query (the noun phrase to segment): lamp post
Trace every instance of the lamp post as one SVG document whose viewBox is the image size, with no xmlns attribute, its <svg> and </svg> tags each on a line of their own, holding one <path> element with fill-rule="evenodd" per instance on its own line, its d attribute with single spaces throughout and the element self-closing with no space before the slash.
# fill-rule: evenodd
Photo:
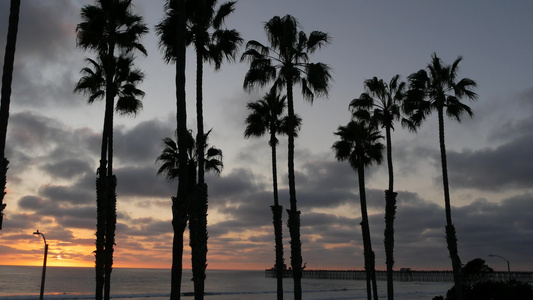
<svg viewBox="0 0 533 300">
<path fill-rule="evenodd" d="M 32 234 L 39 235 L 41 235 L 45 244 L 44 255 L 44 260 L 43 265 L 41 282 L 40 293 L 40 300 L 43 300 L 44 294 L 45 279 L 46 271 L 47 256 L 48 248 L 48 244 L 46 243 L 46 239 L 43 233 L 39 232 L 39 230 L 38 230 Z"/>
<path fill-rule="evenodd" d="M 503 257 L 499 255 L 490 254 L 487 256 L 492 257 L 498 257 L 502 259 L 507 263 L 508 275 L 508 280 L 510 281 L 511 279 L 510 264 L 508 260 Z"/>
</svg>

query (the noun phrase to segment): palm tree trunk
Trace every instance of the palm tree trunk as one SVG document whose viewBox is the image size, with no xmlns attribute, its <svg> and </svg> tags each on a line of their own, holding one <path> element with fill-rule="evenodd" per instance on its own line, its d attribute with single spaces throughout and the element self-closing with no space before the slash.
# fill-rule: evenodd
<svg viewBox="0 0 533 300">
<path fill-rule="evenodd" d="M 203 59 L 202 55 L 201 50 L 197 50 L 196 65 L 197 69 L 196 76 L 196 94 L 197 126 L 197 137 L 196 139 L 197 143 L 198 165 L 198 183 L 202 185 L 205 183 L 204 172 L 205 174 L 204 165 L 204 158 L 205 160 L 204 151 L 204 143 L 205 145 L 204 136 L 203 111 L 203 91 L 202 87 L 203 81 Z M 196 45 L 197 49 L 203 49 L 203 44 L 200 43 Z"/>
<path fill-rule="evenodd" d="M 300 212 L 297 208 L 294 167 L 294 133 L 295 117 L 293 99 L 293 82 L 289 79 L 287 83 L 288 116 L 289 120 L 288 145 L 288 176 L 289 182 L 290 208 L 288 211 L 288 224 L 291 241 L 291 264 L 293 272 L 294 290 L 294 300 L 302 300 L 302 292 L 301 281 L 303 269 L 302 264 L 303 261 L 301 251 L 300 226 Z"/>
<path fill-rule="evenodd" d="M 105 173 L 99 173 L 96 180 L 96 193 L 97 211 L 96 234 L 95 266 L 96 283 L 95 300 L 103 300 L 103 291 L 105 279 L 104 263 L 105 257 L 104 249 L 105 239 L 105 203 L 107 179 Z"/>
<path fill-rule="evenodd" d="M 394 252 L 394 223 L 396 211 L 396 199 L 397 193 L 390 190 L 386 190 L 385 193 L 386 204 L 385 211 L 385 230 L 384 234 L 385 238 L 384 241 L 386 257 L 387 273 L 387 291 L 388 299 L 390 300 L 394 299 L 393 271 L 394 259 L 393 250 Z"/>
<path fill-rule="evenodd" d="M 359 186 L 360 200 L 362 219 L 361 223 L 363 239 L 364 254 L 366 277 L 367 275 L 367 299 L 370 300 L 372 299 L 372 294 L 374 295 L 373 299 L 378 300 L 376 279 L 375 272 L 375 257 L 374 253 L 372 249 L 371 240 L 368 217 L 366 200 L 366 196 L 364 176 L 364 167 L 361 163 L 358 169 L 358 176 Z M 372 285 L 372 289 L 371 291 L 369 281 L 370 281 Z"/>
<path fill-rule="evenodd" d="M 387 278 L 387 290 L 388 300 L 394 300 L 393 270 L 394 260 L 393 250 L 394 252 L 394 222 L 396 210 L 396 199 L 397 193 L 394 192 L 394 177 L 392 159 L 391 127 L 387 126 L 386 129 L 387 158 L 389 181 L 388 189 L 385 193 L 385 200 L 386 204 L 385 209 L 385 220 L 384 243 L 386 256 Z"/>
<path fill-rule="evenodd" d="M 279 205 L 272 205 L 271 208 L 273 215 L 273 221 L 275 240 L 275 264 L 277 283 L 277 300 L 283 300 L 283 287 L 284 263 L 283 252 L 282 229 L 282 214 L 283 208 Z"/>
<path fill-rule="evenodd" d="M 207 232 L 204 226 L 201 226 L 207 222 L 206 216 L 207 214 L 207 184 L 197 184 L 194 191 L 193 202 L 191 205 L 190 226 L 190 242 L 192 253 L 192 264 L 194 288 L 194 296 L 195 300 L 204 300 L 204 284 L 206 276 L 205 273 L 207 265 L 206 263 L 207 245 Z"/>
<path fill-rule="evenodd" d="M 104 253 L 103 257 L 104 273 L 104 291 L 103 300 L 110 300 L 110 280 L 113 258 L 114 237 L 116 224 L 116 196 L 115 192 L 116 186 L 116 179 L 113 175 L 113 127 L 114 105 L 114 99 L 116 94 L 116 90 L 114 86 L 115 62 L 115 58 L 114 54 L 115 44 L 112 38 L 108 45 L 106 58 L 107 62 L 106 71 L 106 83 L 104 131 L 102 150 L 103 161 L 100 162 L 102 166 L 105 162 L 105 157 L 107 157 L 107 172 L 105 172 L 105 178 L 103 203 L 105 220 L 105 225 L 101 226 L 104 228 Z M 114 20 L 111 15 L 108 27 L 114 28 Z"/>
<path fill-rule="evenodd" d="M 461 276 L 460 272 L 461 266 L 461 261 L 458 254 L 457 238 L 455 228 L 452 222 L 451 211 L 451 204 L 450 200 L 447 167 L 446 151 L 445 146 L 444 123 L 443 109 L 441 106 L 438 110 L 439 134 L 439 141 L 440 147 L 443 183 L 445 202 L 446 226 L 445 228 L 447 245 L 452 263 L 456 295 L 456 299 L 462 300 L 463 298 L 461 283 Z"/>
<path fill-rule="evenodd" d="M 187 131 L 186 96 L 185 85 L 186 79 L 185 75 L 186 61 L 186 50 L 185 35 L 186 29 L 185 4 L 185 0 L 179 0 L 177 3 L 177 41 L 175 59 L 176 57 L 176 73 L 175 77 L 176 91 L 176 117 L 178 144 L 179 177 L 177 197 L 172 197 L 172 214 L 173 218 L 172 222 L 174 235 L 173 240 L 172 260 L 171 283 L 171 289 L 170 300 L 179 300 L 181 295 L 181 287 L 183 263 L 183 234 L 186 228 L 188 215 L 187 209 L 188 190 L 189 183 L 188 172 L 187 141 Z"/>
<path fill-rule="evenodd" d="M 110 299 L 111 271 L 112 272 L 115 239 L 116 221 L 117 217 L 116 210 L 116 189 L 117 181 L 116 176 L 112 175 L 107 177 L 107 187 L 106 185 L 108 203 L 107 204 L 107 211 L 105 247 L 106 254 L 105 265 L 105 276 L 104 295 L 104 299 L 106 300 Z"/>
<path fill-rule="evenodd" d="M 271 140 L 270 144 L 272 149 L 272 162 L 273 182 L 273 186 L 274 204 L 271 208 L 273 215 L 273 221 L 275 241 L 275 263 L 277 283 L 277 300 L 283 300 L 283 283 L 284 263 L 283 252 L 282 229 L 282 206 L 279 205 L 278 195 L 277 176 L 276 147 L 275 142 L 275 129 L 271 128 L 270 130 L 271 134 Z"/>
<path fill-rule="evenodd" d="M 5 207 L 3 202 L 6 188 L 7 180 L 6 181 L 9 161 L 5 158 L 5 149 L 10 105 L 11 89 L 12 81 L 17 38 L 19 18 L 20 4 L 20 0 L 11 0 L 7 39 L 4 60 L 0 105 L 0 181 L 3 186 L 2 190 L 0 192 L 0 230 L 2 229 L 3 217 L 3 211 Z"/>
<path fill-rule="evenodd" d="M 186 228 L 187 222 L 187 202 L 185 198 L 172 197 L 172 217 L 173 215 L 172 223 L 174 235 L 173 237 L 172 258 L 171 285 L 171 289 L 170 300 L 179 300 L 181 295 L 181 287 L 183 263 L 182 264 L 183 250 L 183 234 Z"/>
<path fill-rule="evenodd" d="M 196 243 L 191 243 L 191 248 L 193 245 L 198 249 L 192 249 L 192 257 L 195 300 L 203 300 L 204 294 L 204 287 L 205 273 L 207 257 L 207 185 L 205 184 L 204 169 L 204 147 L 205 143 L 204 138 L 203 115 L 203 92 L 202 88 L 203 80 L 203 55 L 202 50 L 204 46 L 202 41 L 197 41 L 196 47 L 197 51 L 196 62 L 197 67 L 196 78 L 196 91 L 197 95 L 196 99 L 197 121 L 197 139 L 198 171 L 198 182 L 194 197 L 195 205 L 192 206 L 193 209 L 197 209 L 196 214 L 197 230 L 192 232 L 198 235 L 190 237 L 198 242 Z"/>
</svg>

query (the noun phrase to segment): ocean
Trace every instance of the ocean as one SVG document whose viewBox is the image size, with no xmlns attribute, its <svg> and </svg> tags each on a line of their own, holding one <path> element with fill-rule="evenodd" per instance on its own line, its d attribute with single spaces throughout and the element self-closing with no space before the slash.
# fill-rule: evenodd
<svg viewBox="0 0 533 300">
<path fill-rule="evenodd" d="M 264 271 L 230 270 L 208 270 L 205 284 L 206 300 L 259 300 L 276 299 L 276 278 L 265 278 Z M 169 298 L 170 290 L 170 270 L 162 269 L 139 269 L 115 268 L 112 274 L 111 294 L 113 299 L 146 300 L 161 300 Z M 45 299 L 94 299 L 94 268 L 47 267 L 45 286 Z M 42 267 L 0 266 L 0 300 L 11 299 L 15 300 L 38 299 L 39 297 Z M 312 300 L 366 299 L 365 281 L 314 279 L 302 279 L 303 299 Z M 435 296 L 444 295 L 453 283 L 447 282 L 395 282 L 395 298 L 405 300 L 423 299 L 430 300 Z M 192 275 L 190 270 L 184 270 L 182 285 L 182 299 L 192 299 L 193 286 L 190 280 Z M 284 279 L 285 299 L 292 299 L 292 279 Z M 386 281 L 378 281 L 380 299 L 386 299 Z"/>
</svg>

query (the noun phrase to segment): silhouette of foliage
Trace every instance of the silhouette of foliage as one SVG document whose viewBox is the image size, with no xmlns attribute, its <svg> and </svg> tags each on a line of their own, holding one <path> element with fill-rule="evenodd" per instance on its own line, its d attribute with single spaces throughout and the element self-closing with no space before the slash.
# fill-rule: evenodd
<svg viewBox="0 0 533 300">
<path fill-rule="evenodd" d="M 379 164 L 382 162 L 384 145 L 379 141 L 383 138 L 375 127 L 363 120 L 352 120 L 345 126 L 339 126 L 335 135 L 339 136 L 340 140 L 334 143 L 332 147 L 335 153 L 335 157 L 340 161 L 348 161 L 349 165 L 358 173 L 360 202 L 362 219 L 361 223 L 363 239 L 365 269 L 367 276 L 367 300 L 372 299 L 372 294 L 374 300 L 378 299 L 375 269 L 375 255 L 372 249 L 371 239 L 367 209 L 365 181 L 365 169 L 374 164 Z"/>
<path fill-rule="evenodd" d="M 105 106 L 100 165 L 97 171 L 96 193 L 97 207 L 97 224 L 95 257 L 96 285 L 95 300 L 110 299 L 110 279 L 112 270 L 116 223 L 116 178 L 113 174 L 113 118 L 115 109 L 119 114 L 136 114 L 142 107 L 140 100 L 145 94 L 135 86 L 142 81 L 144 76 L 140 70 L 133 68 L 133 52 L 138 51 L 146 55 L 146 50 L 140 42 L 140 38 L 149 31 L 141 17 L 132 13 L 131 8 L 131 0 L 119 0 L 113 1 L 97 0 L 94 5 L 85 5 L 81 10 L 81 21 L 76 28 L 77 35 L 76 40 L 77 46 L 84 50 L 94 51 L 97 59 L 85 59 L 90 66 L 82 69 L 82 77 L 76 85 L 75 91 L 89 96 L 89 104 L 98 99 L 105 99 Z M 115 99 L 118 95 L 118 99 L 115 107 Z"/>
<path fill-rule="evenodd" d="M 461 278 L 460 274 L 461 262 L 458 252 L 457 239 L 455 228 L 452 221 L 448 178 L 447 163 L 444 133 L 444 112 L 450 118 L 459 121 L 465 113 L 472 117 L 473 113 L 470 107 L 461 102 L 462 97 L 471 100 L 477 100 L 477 95 L 473 90 L 476 86 L 476 82 L 468 78 L 457 79 L 458 64 L 462 61 L 462 57 L 458 57 L 451 65 L 444 65 L 441 59 L 434 53 L 431 61 L 427 66 L 427 70 L 423 69 L 409 76 L 409 89 L 405 109 L 410 115 L 410 119 L 414 124 L 418 125 L 423 121 L 435 110 L 438 115 L 439 141 L 440 148 L 442 172 L 444 195 L 446 222 L 445 228 L 447 245 L 450 255 L 454 277 L 454 282 L 457 287 L 461 286 Z M 462 296 L 458 288 L 456 299 L 461 300 Z"/>
<path fill-rule="evenodd" d="M 300 24 L 291 14 L 283 17 L 275 16 L 265 23 L 264 27 L 269 45 L 265 45 L 255 40 L 249 41 L 246 45 L 246 50 L 241 57 L 241 61 L 249 61 L 250 67 L 245 76 L 243 86 L 247 91 L 258 87 L 262 87 L 273 82 L 275 89 L 279 92 L 285 88 L 287 96 L 288 116 L 289 128 L 295 128 L 296 117 L 294 112 L 293 95 L 293 86 L 298 83 L 301 87 L 301 92 L 304 98 L 312 103 L 316 96 L 327 96 L 331 79 L 330 68 L 324 63 L 311 63 L 308 55 L 313 53 L 330 42 L 329 34 L 318 31 L 313 31 L 308 35 L 299 30 Z M 288 224 L 291 240 L 291 265 L 293 270 L 294 294 L 296 300 L 301 300 L 302 296 L 301 280 L 303 267 L 302 262 L 300 231 L 300 213 L 297 209 L 294 164 L 294 133 L 288 132 L 288 169 L 290 208 L 288 212 L 289 217 Z"/>
<path fill-rule="evenodd" d="M 18 29 L 20 5 L 20 0 L 11 0 L 10 5 L 10 10 L 8 28 L 4 58 L 3 72 L 2 77 L 2 85 L 0 97 L 0 184 L 2 184 L 2 188 L 0 191 L 0 230 L 2 230 L 4 213 L 3 212 L 7 205 L 4 202 L 4 198 L 6 194 L 7 173 L 9 162 L 5 156 L 5 151 L 9 113 L 11 94 L 11 87 L 12 81 Z"/>
</svg>

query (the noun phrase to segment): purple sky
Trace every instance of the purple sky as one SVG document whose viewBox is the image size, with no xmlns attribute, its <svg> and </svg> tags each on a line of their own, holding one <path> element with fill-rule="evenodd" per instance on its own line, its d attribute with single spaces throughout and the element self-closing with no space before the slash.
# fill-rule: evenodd
<svg viewBox="0 0 533 300">
<path fill-rule="evenodd" d="M 296 93 L 296 111 L 303 119 L 302 130 L 296 144 L 297 197 L 302 216 L 303 258 L 309 268 L 363 268 L 357 177 L 347 164 L 336 162 L 331 147 L 336 139 L 332 132 L 349 121 L 348 103 L 363 92 L 363 80 L 376 76 L 388 80 L 397 73 L 403 78 L 425 67 L 434 51 L 448 64 L 462 54 L 459 76 L 477 80 L 479 100 L 470 104 L 475 114 L 473 119 L 465 118 L 461 124 L 445 120 L 453 217 L 459 240 L 459 253 L 464 263 L 479 256 L 498 271 L 506 268 L 505 262 L 487 255 L 492 253 L 506 257 L 514 270 L 533 270 L 530 254 L 533 249 L 533 130 L 533 59 L 533 41 L 531 37 L 533 2 L 468 1 L 429 2 L 423 1 L 382 2 L 297 0 L 254 1 L 240 0 L 226 25 L 241 32 L 245 40 L 266 41 L 262 24 L 273 16 L 291 14 L 298 18 L 304 31 L 321 30 L 331 34 L 332 43 L 310 57 L 314 61 L 322 61 L 333 68 L 333 81 L 328 99 L 318 99 L 310 106 Z M 95 197 L 94 186 L 103 117 L 103 103 L 87 104 L 84 96 L 72 93 L 85 57 L 94 55 L 75 48 L 75 27 L 79 22 L 80 7 L 93 1 L 63 1 L 43 0 L 22 2 L 6 153 L 10 162 L 4 228 L 0 233 L 0 262 L 22 255 L 39 262 L 41 244 L 30 235 L 37 228 L 46 234 L 52 253 L 74 261 L 92 262 L 92 252 L 71 250 L 93 245 L 95 225 Z M 246 103 L 262 97 L 264 90 L 249 94 L 241 88 L 248 64 L 234 63 L 214 72 L 211 66 L 204 66 L 205 128 L 213 128 L 209 141 L 224 151 L 224 170 L 220 177 L 209 176 L 209 268 L 268 268 L 275 262 L 270 207 L 271 203 L 270 151 L 266 138 L 247 140 L 243 138 Z M 116 117 L 115 136 L 115 171 L 118 181 L 117 265 L 170 267 L 171 246 L 170 199 L 177 187 L 156 176 L 155 159 L 162 148 L 161 138 L 174 135 L 175 111 L 173 68 L 163 63 L 153 28 L 162 17 L 163 1 L 134 1 L 136 13 L 142 14 L 152 31 L 142 40 L 149 52 L 148 58 L 138 56 L 137 65 L 146 73 L 144 109 L 136 118 Z M 398 203 L 396 222 L 395 268 L 451 269 L 444 237 L 445 221 L 436 118 L 433 114 L 415 135 L 398 127 L 392 136 Z M 371 230 L 378 268 L 384 268 L 383 232 L 384 192 L 388 180 L 385 165 L 367 170 L 367 189 Z M 188 48 L 187 85 L 189 128 L 195 128 L 194 51 Z M 286 169 L 286 141 L 281 137 L 278 160 L 281 203 L 288 208 Z M 10 2 L 0 1 L 0 57 L 3 57 Z M 288 230 L 284 227 L 286 262 L 289 262 Z M 30 247 L 16 247 L 30 241 Z"/>
</svg>

